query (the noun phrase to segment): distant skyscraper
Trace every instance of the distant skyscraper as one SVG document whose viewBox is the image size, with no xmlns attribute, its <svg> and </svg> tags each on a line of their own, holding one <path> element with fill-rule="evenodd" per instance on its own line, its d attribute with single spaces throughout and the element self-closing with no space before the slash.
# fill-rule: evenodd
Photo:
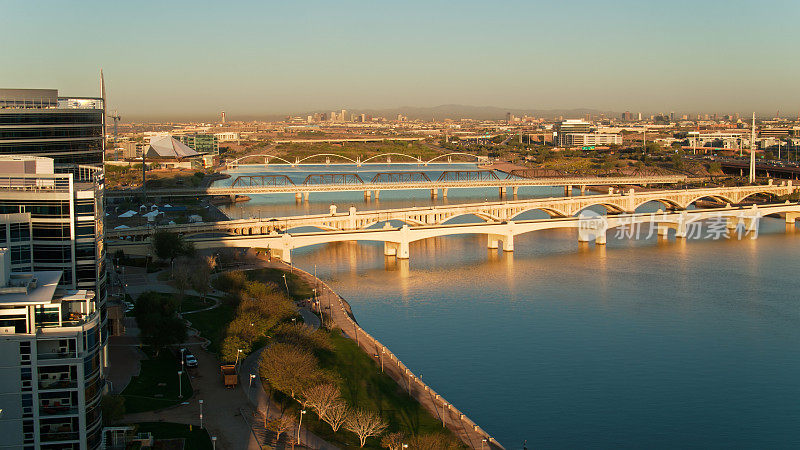
<svg viewBox="0 0 800 450">
<path fill-rule="evenodd" d="M 342 109 L 340 113 L 340 121 L 344 122 L 347 121 L 347 111 L 346 109 Z"/>
<path fill-rule="evenodd" d="M 225 111 L 222 111 L 221 114 L 221 123 L 224 124 L 226 123 L 226 115 Z"/>
<path fill-rule="evenodd" d="M 638 121 L 642 121 L 642 114 L 640 111 L 638 114 Z"/>
</svg>

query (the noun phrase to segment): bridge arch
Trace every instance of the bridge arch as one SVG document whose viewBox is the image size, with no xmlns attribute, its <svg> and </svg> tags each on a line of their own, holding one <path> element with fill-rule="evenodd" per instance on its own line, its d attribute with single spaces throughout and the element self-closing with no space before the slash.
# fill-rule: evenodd
<svg viewBox="0 0 800 450">
<path fill-rule="evenodd" d="M 568 214 L 561 210 L 554 208 L 545 207 L 534 207 L 523 210 L 516 213 L 511 217 L 511 220 L 518 220 L 517 217 L 524 214 L 537 211 L 541 211 L 547 214 L 551 218 L 564 217 L 568 217 Z"/>
<path fill-rule="evenodd" d="M 476 162 L 480 162 L 480 158 L 476 155 L 462 152 L 453 152 L 449 153 L 437 156 L 423 163 L 426 165 L 442 158 L 448 157 L 456 155 L 460 155 L 467 156 L 471 158 L 475 158 Z"/>
<path fill-rule="evenodd" d="M 597 206 L 602 206 L 606 211 L 606 213 L 625 213 L 626 209 L 620 206 L 610 202 L 597 202 L 585 206 L 580 209 L 573 214 L 572 217 L 577 217 L 583 212 L 590 208 Z"/>
<path fill-rule="evenodd" d="M 265 158 L 276 159 L 290 165 L 294 165 L 295 164 L 281 157 L 275 155 L 267 154 L 258 154 L 256 155 L 248 155 L 238 158 L 231 162 L 227 163 L 227 166 L 239 165 L 240 161 L 247 160 L 245 159 L 260 157 Z M 268 162 L 263 163 L 268 165 Z"/>
<path fill-rule="evenodd" d="M 706 198 L 709 199 L 720 202 L 725 203 L 735 204 L 739 203 L 730 197 L 720 194 L 715 194 L 711 195 L 707 194 L 708 195 L 701 195 L 691 199 L 681 206 L 682 209 L 685 209 L 694 204 L 698 201 Z"/>
<path fill-rule="evenodd" d="M 755 195 L 763 194 L 768 196 L 772 199 L 774 199 L 778 197 L 779 196 L 774 193 L 765 191 L 757 191 L 745 195 L 738 199 L 740 200 L 736 203 L 740 203 L 746 199 Z"/>
<path fill-rule="evenodd" d="M 648 204 L 657 203 L 664 207 L 665 209 L 669 208 L 680 209 L 684 209 L 683 206 L 676 202 L 668 199 L 660 198 L 654 199 L 649 199 L 641 201 L 633 205 L 634 212 L 636 212 L 639 208 Z"/>
<path fill-rule="evenodd" d="M 303 158 L 297 160 L 295 164 L 302 164 L 306 161 L 313 158 L 322 156 L 329 157 L 334 157 L 338 158 L 343 159 L 352 163 L 356 165 L 357 161 L 345 156 L 336 154 L 328 153 L 321 153 L 319 154 L 310 155 Z"/>
<path fill-rule="evenodd" d="M 423 161 L 417 157 L 411 155 L 392 152 L 387 153 L 383 153 L 371 156 L 359 162 L 362 164 L 366 163 L 374 159 L 377 159 L 383 157 L 393 156 L 397 156 L 411 159 L 412 160 L 417 163 L 423 163 Z"/>
</svg>

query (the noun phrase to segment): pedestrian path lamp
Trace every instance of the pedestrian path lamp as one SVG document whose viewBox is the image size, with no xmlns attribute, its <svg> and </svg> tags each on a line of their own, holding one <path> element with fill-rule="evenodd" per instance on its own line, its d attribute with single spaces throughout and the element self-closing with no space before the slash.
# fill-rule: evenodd
<svg viewBox="0 0 800 450">
<path fill-rule="evenodd" d="M 301 428 L 303 415 L 306 414 L 306 410 L 301 410 L 300 413 L 298 428 L 297 435 L 297 441 L 299 445 L 300 439 L 300 430 Z"/>
<path fill-rule="evenodd" d="M 200 427 L 203 428 L 203 403 L 204 403 L 202 399 L 199 400 L 200 410 L 200 416 L 199 414 L 200 422 Z"/>
<path fill-rule="evenodd" d="M 254 374 L 250 374 L 249 379 L 249 389 L 253 388 L 252 387 L 252 384 L 254 379 L 256 375 Z"/>
<path fill-rule="evenodd" d="M 216 448 L 216 444 L 217 438 L 216 436 L 212 436 L 211 438 L 212 442 L 212 449 L 215 450 Z"/>
<path fill-rule="evenodd" d="M 179 394 L 179 398 L 182 398 L 182 376 L 183 372 L 184 371 L 180 370 L 178 372 L 178 376 Z"/>
</svg>

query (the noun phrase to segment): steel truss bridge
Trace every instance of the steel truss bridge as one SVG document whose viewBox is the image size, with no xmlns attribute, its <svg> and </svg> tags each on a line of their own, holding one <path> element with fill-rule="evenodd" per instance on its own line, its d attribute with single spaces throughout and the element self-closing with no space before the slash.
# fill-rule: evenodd
<svg viewBox="0 0 800 450">
<path fill-rule="evenodd" d="M 681 175 L 652 176 L 583 177 L 523 178 L 512 177 L 501 180 L 491 171 L 446 171 L 435 182 L 412 171 L 409 175 L 403 175 L 399 172 L 378 174 L 367 183 L 356 174 L 310 174 L 302 184 L 296 185 L 287 177 L 279 175 L 248 175 L 235 178 L 231 186 L 198 188 L 147 189 L 147 195 L 157 197 L 235 196 L 240 195 L 294 193 L 298 199 L 303 197 L 307 199 L 312 192 L 344 192 L 363 191 L 366 197 L 379 196 L 380 191 L 393 190 L 429 189 L 433 197 L 437 196 L 439 189 L 446 198 L 449 188 L 498 188 L 501 195 L 505 195 L 510 188 L 515 195 L 519 187 L 532 186 L 566 186 L 570 192 L 572 186 L 584 188 L 588 186 L 649 185 L 686 183 L 688 177 Z M 134 197 L 143 195 L 141 188 L 120 190 L 106 190 L 106 197 Z"/>
</svg>

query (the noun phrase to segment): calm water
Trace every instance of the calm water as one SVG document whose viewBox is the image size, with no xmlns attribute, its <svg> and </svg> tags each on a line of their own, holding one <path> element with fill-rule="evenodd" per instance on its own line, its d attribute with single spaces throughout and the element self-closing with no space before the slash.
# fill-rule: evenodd
<svg viewBox="0 0 800 450">
<path fill-rule="evenodd" d="M 620 447 L 633 448 L 795 448 L 800 446 L 800 298 L 799 263 L 800 231 L 787 232 L 782 219 L 762 219 L 759 239 L 670 241 L 617 239 L 611 230 L 608 246 L 578 245 L 575 230 L 542 231 L 516 237 L 514 255 L 487 251 L 485 236 L 455 236 L 412 243 L 410 262 L 384 258 L 381 244 L 340 243 L 296 250 L 294 264 L 317 273 L 350 302 L 361 325 L 393 350 L 411 369 L 510 449 L 521 448 L 524 439 L 530 448 Z M 271 200 L 279 211 L 300 207 Z"/>
</svg>

